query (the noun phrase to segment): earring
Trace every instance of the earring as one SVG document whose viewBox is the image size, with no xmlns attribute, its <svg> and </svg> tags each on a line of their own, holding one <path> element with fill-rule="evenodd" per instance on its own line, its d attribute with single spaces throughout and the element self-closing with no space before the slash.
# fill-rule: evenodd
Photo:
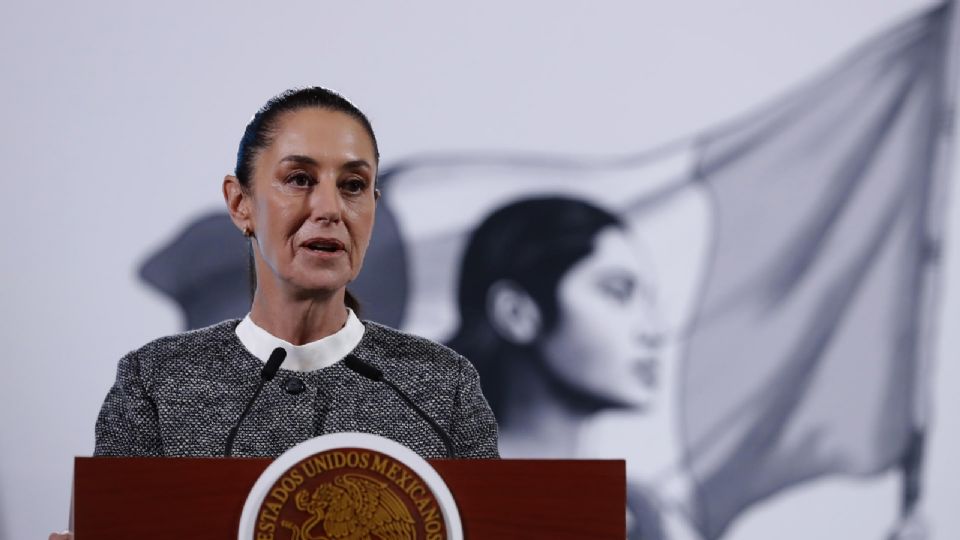
<svg viewBox="0 0 960 540">
<path fill-rule="evenodd" d="M 252 236 L 252 232 L 249 227 L 244 227 L 242 232 L 245 237 L 249 237 Z"/>
</svg>

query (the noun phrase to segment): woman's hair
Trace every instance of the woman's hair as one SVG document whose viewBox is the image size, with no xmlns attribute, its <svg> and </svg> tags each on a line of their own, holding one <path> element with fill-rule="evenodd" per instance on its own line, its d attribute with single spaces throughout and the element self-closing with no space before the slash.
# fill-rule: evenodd
<svg viewBox="0 0 960 540">
<path fill-rule="evenodd" d="M 509 280 L 526 291 L 537 304 L 541 315 L 541 335 L 552 330 L 558 322 L 557 291 L 560 281 L 570 268 L 593 251 L 597 234 L 609 226 L 623 227 L 622 221 L 611 213 L 583 200 L 556 196 L 520 200 L 500 208 L 489 215 L 471 235 L 462 262 L 458 293 L 458 302 L 461 321 L 459 329 L 449 345 L 473 362 L 485 383 L 484 392 L 498 418 L 504 413 L 502 400 L 506 383 L 505 369 L 511 355 L 522 347 L 507 342 L 497 333 L 488 317 L 487 298 L 490 287 L 498 281 Z M 530 356 L 532 350 L 521 351 Z"/>
<path fill-rule="evenodd" d="M 330 90 L 317 86 L 288 90 L 270 99 L 260 108 L 247 125 L 237 151 L 237 159 L 234 174 L 243 188 L 249 190 L 251 186 L 255 162 L 261 151 L 272 143 L 277 129 L 278 121 L 284 113 L 307 108 L 317 108 L 344 113 L 358 121 L 369 136 L 374 150 L 375 158 L 379 162 L 379 152 L 376 138 L 372 126 L 364 113 L 342 96 Z M 257 279 L 251 244 L 249 260 L 249 270 L 251 299 L 255 292 Z M 360 313 L 360 302 L 347 290 L 344 303 L 355 312 Z"/>
</svg>

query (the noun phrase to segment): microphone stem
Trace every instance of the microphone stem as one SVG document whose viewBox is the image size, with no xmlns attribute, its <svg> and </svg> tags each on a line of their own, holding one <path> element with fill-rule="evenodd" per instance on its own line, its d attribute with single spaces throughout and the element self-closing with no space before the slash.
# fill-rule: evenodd
<svg viewBox="0 0 960 540">
<path fill-rule="evenodd" d="M 433 429 L 440 437 L 446 449 L 448 457 L 452 458 L 456 457 L 454 450 L 454 446 L 452 441 L 448 434 L 428 415 L 417 405 L 396 385 L 384 377 L 383 382 L 390 386 L 401 398 L 425 420 L 426 420 Z"/>
<path fill-rule="evenodd" d="M 226 444 L 225 457 L 232 457 L 232 451 L 234 442 L 240 426 L 247 415 L 253 404 L 257 399 L 263 388 L 265 381 L 261 378 L 254 395 L 253 398 L 248 401 L 245 408 L 239 418 L 237 422 L 231 430 L 228 435 Z"/>
</svg>

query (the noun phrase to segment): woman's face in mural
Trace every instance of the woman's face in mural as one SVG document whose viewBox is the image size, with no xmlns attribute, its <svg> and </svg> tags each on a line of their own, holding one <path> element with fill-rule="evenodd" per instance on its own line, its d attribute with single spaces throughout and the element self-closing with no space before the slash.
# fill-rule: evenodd
<svg viewBox="0 0 960 540">
<path fill-rule="evenodd" d="M 610 226 L 596 234 L 593 252 L 572 266 L 559 282 L 557 292 L 558 321 L 555 327 L 541 342 L 541 353 L 547 368 L 568 385 L 597 399 L 631 407 L 650 406 L 657 388 L 663 329 L 656 307 L 654 286 L 649 265 L 641 261 L 636 245 L 621 228 Z"/>
</svg>

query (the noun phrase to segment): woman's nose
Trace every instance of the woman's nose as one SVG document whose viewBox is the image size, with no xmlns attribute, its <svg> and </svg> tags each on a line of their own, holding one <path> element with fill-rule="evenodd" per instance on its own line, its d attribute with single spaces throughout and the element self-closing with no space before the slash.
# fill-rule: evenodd
<svg viewBox="0 0 960 540">
<path fill-rule="evenodd" d="M 339 222 L 341 218 L 341 202 L 335 181 L 320 181 L 314 187 L 309 198 L 311 217 L 312 220 L 317 221 Z"/>
<path fill-rule="evenodd" d="M 666 330 L 665 325 L 659 313 L 652 309 L 650 310 L 645 310 L 641 313 L 637 322 L 636 333 L 637 340 L 643 347 L 651 349 L 658 349 L 664 345 L 666 338 Z"/>
</svg>

